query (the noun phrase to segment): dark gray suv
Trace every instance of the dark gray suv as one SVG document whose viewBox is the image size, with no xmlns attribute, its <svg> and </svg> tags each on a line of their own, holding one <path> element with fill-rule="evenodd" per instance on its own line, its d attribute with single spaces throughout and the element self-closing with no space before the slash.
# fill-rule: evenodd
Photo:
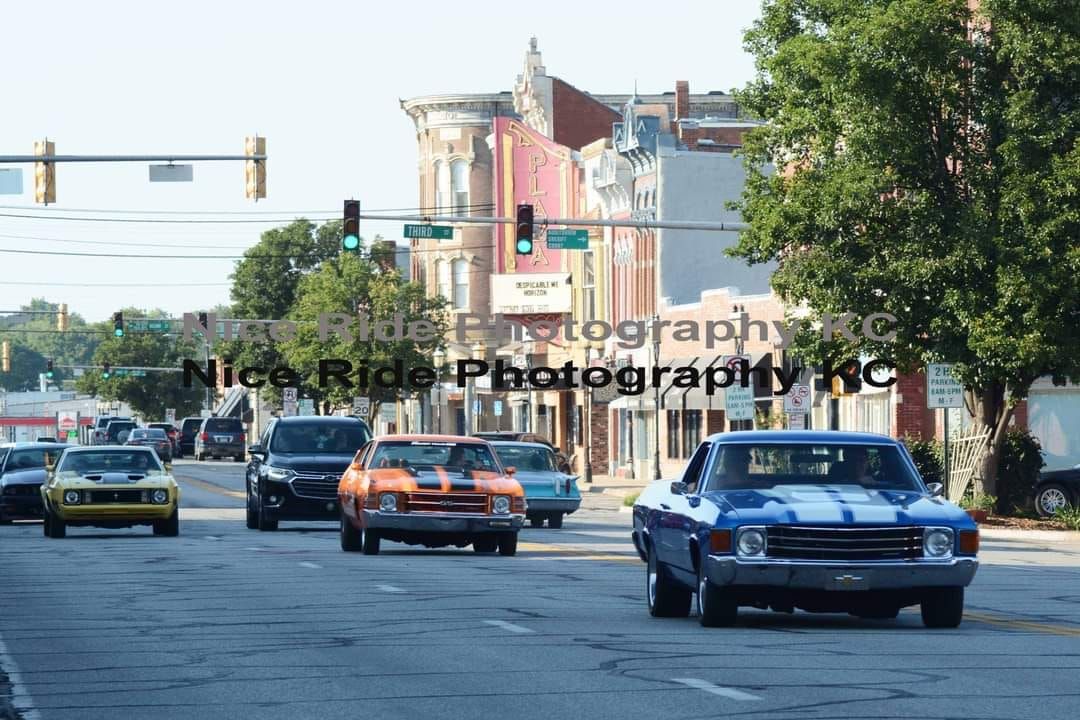
<svg viewBox="0 0 1080 720">
<path fill-rule="evenodd" d="M 204 419 L 195 437 L 194 448 L 195 459 L 201 461 L 209 457 L 218 458 L 231 457 L 237 461 L 244 461 L 246 452 L 244 428 L 240 418 L 216 417 L 212 417 Z"/>
</svg>

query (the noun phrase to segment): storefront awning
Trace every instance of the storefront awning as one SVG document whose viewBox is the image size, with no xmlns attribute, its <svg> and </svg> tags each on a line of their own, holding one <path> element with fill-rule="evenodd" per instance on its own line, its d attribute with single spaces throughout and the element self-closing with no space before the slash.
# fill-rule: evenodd
<svg viewBox="0 0 1080 720">
<path fill-rule="evenodd" d="M 644 395 L 620 395 L 614 400 L 607 404 L 608 409 L 616 410 L 620 409 L 636 411 L 651 411 L 655 409 L 655 403 L 651 392 L 647 391 Z"/>
</svg>

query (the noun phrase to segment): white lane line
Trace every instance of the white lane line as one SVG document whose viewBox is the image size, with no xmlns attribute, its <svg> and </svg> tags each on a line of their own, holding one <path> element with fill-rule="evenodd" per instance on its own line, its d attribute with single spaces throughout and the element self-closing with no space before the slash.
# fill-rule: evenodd
<svg viewBox="0 0 1080 720">
<path fill-rule="evenodd" d="M 300 566 L 312 569 L 322 569 L 322 566 L 315 563 L 311 562 L 304 561 L 299 563 Z"/>
<path fill-rule="evenodd" d="M 209 536 L 205 536 L 205 539 L 210 540 L 217 541 L 221 540 L 221 537 L 217 536 L 207 535 Z"/>
<path fill-rule="evenodd" d="M 389 593 L 402 593 L 406 592 L 402 589 L 392 585 L 381 584 L 376 586 L 376 588 L 381 591 Z"/>
<path fill-rule="evenodd" d="M 717 686 L 705 680 L 694 678 L 673 678 L 673 681 L 702 691 L 740 701 L 761 700 L 761 697 L 730 688 Z"/>
<path fill-rule="evenodd" d="M 491 625 L 516 633 L 533 633 L 534 631 L 530 629 L 501 620 L 485 620 L 484 623 Z"/>
<path fill-rule="evenodd" d="M 3 667 L 11 687 L 11 704 L 19 715 L 26 720 L 40 720 L 40 713 L 33 708 L 33 702 L 29 692 L 24 685 L 18 665 L 8 649 L 2 638 L 0 638 L 0 667 Z"/>
</svg>

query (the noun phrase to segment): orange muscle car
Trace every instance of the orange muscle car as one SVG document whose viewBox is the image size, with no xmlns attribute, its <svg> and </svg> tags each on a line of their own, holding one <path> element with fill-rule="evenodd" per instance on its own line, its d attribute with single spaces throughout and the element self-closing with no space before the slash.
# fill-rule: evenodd
<svg viewBox="0 0 1080 720">
<path fill-rule="evenodd" d="M 489 442 L 473 437 L 433 435 L 388 435 L 375 438 L 361 448 L 339 483 L 341 549 L 377 555 L 381 539 L 431 547 L 473 545 L 474 551 L 514 555 L 525 512 L 525 497 L 521 485 L 513 478 L 514 468 L 503 468 Z"/>
</svg>

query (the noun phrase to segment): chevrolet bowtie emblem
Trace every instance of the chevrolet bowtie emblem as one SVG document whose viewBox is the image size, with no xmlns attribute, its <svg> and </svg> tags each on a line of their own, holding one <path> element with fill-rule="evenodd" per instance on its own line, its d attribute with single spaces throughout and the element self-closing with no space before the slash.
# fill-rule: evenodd
<svg viewBox="0 0 1080 720">
<path fill-rule="evenodd" d="M 441 500 L 439 504 L 444 507 L 449 507 L 453 505 L 453 501 L 445 499 Z"/>
</svg>

